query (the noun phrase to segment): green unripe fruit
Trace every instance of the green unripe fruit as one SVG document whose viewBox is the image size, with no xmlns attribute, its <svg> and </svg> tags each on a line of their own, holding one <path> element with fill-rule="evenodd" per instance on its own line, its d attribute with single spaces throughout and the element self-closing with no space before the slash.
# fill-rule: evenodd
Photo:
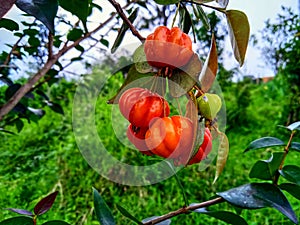
<svg viewBox="0 0 300 225">
<path fill-rule="evenodd" d="M 205 118 L 210 120 L 214 119 L 219 111 L 220 111 L 222 104 L 221 98 L 217 95 L 215 94 L 205 93 L 197 99 L 199 113 Z"/>
</svg>

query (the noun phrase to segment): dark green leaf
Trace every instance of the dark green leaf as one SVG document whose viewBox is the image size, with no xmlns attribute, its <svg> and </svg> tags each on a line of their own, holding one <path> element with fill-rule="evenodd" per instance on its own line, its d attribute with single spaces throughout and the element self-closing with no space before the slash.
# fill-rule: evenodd
<svg viewBox="0 0 300 225">
<path fill-rule="evenodd" d="M 56 191 L 43 198 L 35 205 L 34 210 L 35 215 L 41 215 L 47 212 L 52 206 L 57 196 L 58 192 L 59 191 Z"/>
<path fill-rule="evenodd" d="M 75 58 L 71 58 L 71 62 L 80 61 L 84 59 L 81 57 L 73 57 Z"/>
<path fill-rule="evenodd" d="M 109 41 L 108 41 L 105 39 L 101 38 L 100 40 L 100 44 L 101 42 L 104 46 L 109 47 Z"/>
<path fill-rule="evenodd" d="M 172 75 L 169 80 L 173 82 L 169 82 L 170 94 L 174 97 L 179 97 L 185 94 L 189 91 L 191 90 L 198 80 L 199 75 L 202 68 L 202 63 L 199 58 L 197 54 L 194 54 L 188 64 L 184 66 L 181 70 L 176 70 Z"/>
<path fill-rule="evenodd" d="M 14 135 L 16 134 L 12 132 L 4 129 L 2 128 L 0 128 L 0 132 L 2 132 Z"/>
<path fill-rule="evenodd" d="M 91 7 L 96 8 L 101 12 L 103 11 L 102 7 L 99 5 L 95 3 L 91 3 Z"/>
<path fill-rule="evenodd" d="M 111 52 L 114 53 L 120 45 L 123 40 L 124 37 L 126 32 L 129 28 L 127 24 L 124 21 L 123 23 L 118 34 L 116 39 L 112 47 Z M 136 19 L 138 11 L 139 8 L 136 8 L 128 18 L 131 23 Z"/>
<path fill-rule="evenodd" d="M 61 7 L 75 15 L 85 24 L 87 20 L 87 18 L 89 14 L 89 5 L 91 1 L 89 0 L 59 0 L 59 3 Z"/>
<path fill-rule="evenodd" d="M 10 86 L 6 89 L 5 94 L 5 100 L 8 101 L 18 90 L 21 86 L 20 84 L 14 84 Z"/>
<path fill-rule="evenodd" d="M 171 224 L 171 220 L 169 219 L 165 220 L 161 222 L 155 224 L 157 225 L 170 225 Z M 142 223 L 145 223 L 157 218 L 159 218 L 159 216 L 152 216 L 154 217 L 150 217 L 142 220 Z"/>
<path fill-rule="evenodd" d="M 19 30 L 19 26 L 18 23 L 17 23 L 14 21 L 10 19 L 9 19 L 4 18 L 0 19 L 0 28 L 4 28 L 8 30 L 13 31 Z"/>
<path fill-rule="evenodd" d="M 290 148 L 292 149 L 300 152 L 300 143 L 298 142 L 292 142 Z"/>
<path fill-rule="evenodd" d="M 291 124 L 288 126 L 287 125 L 287 129 L 291 130 L 292 131 L 296 130 L 300 130 L 300 121 L 296 122 L 295 122 Z"/>
<path fill-rule="evenodd" d="M 179 11 L 179 26 L 184 33 L 188 34 L 190 29 L 192 25 L 192 21 L 191 16 L 188 11 L 186 7 L 181 5 L 180 4 Z"/>
<path fill-rule="evenodd" d="M 259 139 L 258 139 L 250 143 L 249 145 L 244 152 L 246 152 L 252 150 L 263 148 L 266 148 L 276 146 L 285 146 L 285 143 L 281 140 L 277 138 L 273 137 L 264 137 Z"/>
<path fill-rule="evenodd" d="M 154 0 L 157 4 L 166 5 L 175 4 L 179 2 L 181 0 Z"/>
<path fill-rule="evenodd" d="M 231 212 L 223 211 L 209 211 L 205 209 L 201 208 L 200 210 L 197 209 L 193 211 L 201 214 L 205 214 L 207 215 L 215 218 L 225 222 L 229 224 L 238 225 L 247 225 L 247 223 L 243 218 L 238 215 Z"/>
<path fill-rule="evenodd" d="M 234 188 L 224 192 L 218 193 L 217 194 L 233 205 L 246 209 L 255 209 L 267 207 L 272 207 L 276 209 L 289 218 L 292 222 L 297 224 L 298 222 L 297 218 L 290 204 L 285 196 L 278 187 L 269 183 L 252 183 L 248 184 Z"/>
<path fill-rule="evenodd" d="M 68 223 L 63 221 L 57 220 L 52 220 L 54 221 L 49 221 L 42 224 L 43 225 L 71 225 Z"/>
<path fill-rule="evenodd" d="M 227 10 L 226 13 L 227 20 L 229 31 L 230 38 L 232 47 L 236 60 L 239 62 L 240 66 L 242 66 L 244 62 L 246 52 L 248 44 L 250 29 L 249 23 L 246 14 L 240 11 L 236 10 Z"/>
<path fill-rule="evenodd" d="M 17 0 L 16 3 L 17 7 L 21 9 L 23 11 L 33 16 L 45 24 L 45 26 L 49 29 L 51 33 L 54 33 L 54 19 L 56 16 L 58 9 L 58 4 L 57 0 Z"/>
<path fill-rule="evenodd" d="M 15 122 L 15 125 L 19 133 L 23 128 L 24 126 L 24 124 L 22 120 L 18 118 Z"/>
<path fill-rule="evenodd" d="M 142 222 L 141 222 L 135 217 L 130 213 L 123 207 L 119 205 L 117 205 L 118 210 L 126 217 L 135 222 L 138 224 L 142 224 Z"/>
<path fill-rule="evenodd" d="M 14 212 L 21 215 L 32 216 L 33 216 L 33 213 L 27 210 L 23 209 L 10 208 L 6 208 L 6 210 L 8 210 L 12 212 Z"/>
<path fill-rule="evenodd" d="M 71 41 L 75 41 L 82 37 L 83 33 L 83 30 L 76 28 L 72 29 L 67 35 L 67 39 Z"/>
<path fill-rule="evenodd" d="M 281 187 L 281 189 L 286 191 L 299 200 L 300 200 L 300 185 L 295 184 L 291 183 L 282 183 L 284 184 L 280 184 L 279 187 L 280 189 Z"/>
<path fill-rule="evenodd" d="M 64 115 L 64 111 L 61 105 L 57 103 L 53 103 L 53 102 L 48 101 L 46 102 L 47 104 L 54 112 Z"/>
<path fill-rule="evenodd" d="M 42 97 L 46 100 L 47 100 L 48 102 L 49 98 L 44 92 L 40 90 L 36 90 L 36 94 L 40 95 Z"/>
<path fill-rule="evenodd" d="M 80 46 L 82 45 L 77 45 L 76 47 L 75 45 L 75 49 L 81 52 L 84 52 L 85 51 L 84 47 Z"/>
<path fill-rule="evenodd" d="M 295 165 L 287 165 L 283 167 L 282 170 L 279 171 L 282 176 L 286 179 L 290 181 L 299 185 L 300 185 L 300 167 L 299 167 Z"/>
<path fill-rule="evenodd" d="M 198 20 L 202 20 L 201 21 L 205 28 L 209 31 L 211 30 L 211 26 L 210 25 L 209 20 L 206 13 L 204 11 L 201 5 L 198 5 L 194 6 L 193 4 L 193 10 L 195 15 Z"/>
<path fill-rule="evenodd" d="M 37 38 L 32 36 L 28 38 L 28 42 L 30 46 L 31 47 L 32 47 L 36 48 L 40 46 L 40 40 Z"/>
<path fill-rule="evenodd" d="M 282 152 L 276 152 L 272 154 L 270 159 L 266 160 L 261 160 L 256 162 L 252 168 L 249 175 L 250 178 L 256 178 L 264 180 L 273 180 L 273 178 L 279 167 L 282 161 L 284 153 Z"/>
<path fill-rule="evenodd" d="M 93 193 L 94 203 L 95 213 L 100 224 L 103 225 L 114 225 L 116 224 L 112 214 L 109 208 L 106 203 L 101 196 L 98 191 L 94 188 L 93 189 Z"/>
<path fill-rule="evenodd" d="M 15 217 L 4 220 L 0 222 L 0 225 L 34 225 L 33 220 L 32 218 L 23 216 L 19 216 L 21 217 Z"/>
<path fill-rule="evenodd" d="M 28 110 L 39 118 L 43 117 L 45 115 L 45 111 L 41 109 L 37 109 L 29 107 L 27 107 Z"/>
</svg>

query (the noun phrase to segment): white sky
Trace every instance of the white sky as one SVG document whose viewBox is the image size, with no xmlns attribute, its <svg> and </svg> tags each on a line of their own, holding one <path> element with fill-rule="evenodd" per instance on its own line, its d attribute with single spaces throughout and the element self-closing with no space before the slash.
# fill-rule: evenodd
<svg viewBox="0 0 300 225">
<path fill-rule="evenodd" d="M 250 35 L 254 34 L 258 34 L 258 31 L 263 29 L 265 21 L 269 18 L 274 20 L 279 12 L 281 11 L 281 5 L 287 6 L 292 8 L 295 12 L 299 12 L 298 0 L 286 0 L 282 1 L 274 0 L 229 0 L 229 4 L 227 9 L 237 9 L 245 12 L 248 18 L 250 25 Z M 260 51 L 250 46 L 249 45 L 244 66 L 241 69 L 242 73 L 246 75 L 253 75 L 256 77 L 260 77 L 274 75 L 272 71 L 265 64 L 262 60 Z M 13 37 L 11 33 L 0 28 L 0 49 L 4 49 L 6 41 L 11 39 Z M 109 1 L 98 0 L 99 3 L 107 13 L 108 16 L 114 8 L 107 2 Z M 14 8 L 4 17 L 13 19 L 18 18 L 21 11 L 15 8 Z M 229 58 L 225 63 L 227 68 L 230 68 L 237 65 L 237 64 L 233 58 Z M 128 33 L 126 35 L 128 42 L 134 42 L 138 40 Z M 230 43 L 228 38 L 227 43 L 229 51 L 230 49 Z M 103 14 L 100 19 L 103 20 Z M 145 36 L 148 34 L 142 34 Z M 110 42 L 110 47 L 112 44 Z"/>
</svg>

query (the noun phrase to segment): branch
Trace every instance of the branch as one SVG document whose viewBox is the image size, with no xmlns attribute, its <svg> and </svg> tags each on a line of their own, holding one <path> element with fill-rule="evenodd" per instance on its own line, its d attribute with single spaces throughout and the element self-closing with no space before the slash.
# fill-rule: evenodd
<svg viewBox="0 0 300 225">
<path fill-rule="evenodd" d="M 115 8 L 117 12 L 124 22 L 127 24 L 131 31 L 134 36 L 136 36 L 142 43 L 145 39 L 145 38 L 141 36 L 139 32 L 136 29 L 128 18 L 125 14 L 122 8 L 119 3 L 114 0 L 108 0 Z"/>
<path fill-rule="evenodd" d="M 142 224 L 145 225 L 151 225 L 156 224 L 163 221 L 171 218 L 181 214 L 185 214 L 197 209 L 206 207 L 221 203 L 225 201 L 223 198 L 219 197 L 216 198 L 205 202 L 204 202 L 181 208 L 175 211 L 170 212 L 164 215 L 154 219 L 148 221 L 148 222 Z"/>
</svg>

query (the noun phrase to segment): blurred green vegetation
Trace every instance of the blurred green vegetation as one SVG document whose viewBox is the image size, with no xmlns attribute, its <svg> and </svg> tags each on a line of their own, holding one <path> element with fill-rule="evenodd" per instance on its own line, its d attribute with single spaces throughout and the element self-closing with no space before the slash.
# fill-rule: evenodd
<svg viewBox="0 0 300 225">
<path fill-rule="evenodd" d="M 102 177 L 91 168 L 82 156 L 77 146 L 72 129 L 72 103 L 77 84 L 62 80 L 61 82 L 52 86 L 46 92 L 58 99 L 65 112 L 64 116 L 47 109 L 46 115 L 36 123 L 26 124 L 23 130 L 16 135 L 0 133 L 0 208 L 14 207 L 32 210 L 36 202 L 44 196 L 57 189 L 59 194 L 52 209 L 40 217 L 40 222 L 50 219 L 59 219 L 74 224 L 98 224 L 93 211 L 92 187 L 96 188 L 111 208 L 118 224 L 134 224 L 129 220 L 124 218 L 116 208 L 116 204 L 120 204 L 139 219 L 161 215 L 183 206 L 184 202 L 180 189 L 174 177 L 151 186 L 137 187 L 127 186 L 114 183 Z M 214 164 L 203 171 L 199 171 L 197 165 L 187 167 L 178 173 L 186 192 L 190 203 L 206 201 L 213 197 L 216 192 L 224 191 L 237 186 L 250 182 L 248 175 L 252 165 L 259 159 L 268 159 L 270 155 L 270 149 L 243 154 L 243 151 L 252 140 L 265 136 L 275 136 L 287 141 L 289 134 L 283 129 L 276 126 L 280 124 L 284 126 L 284 109 L 286 105 L 285 96 L 276 78 L 265 84 L 255 84 L 249 81 L 245 81 L 238 83 L 228 83 L 223 93 L 226 105 L 227 115 L 227 133 L 230 143 L 230 153 L 228 162 L 223 173 L 216 184 L 212 184 L 214 176 Z M 146 164 L 150 158 L 120 144 L 116 137 L 110 120 L 113 107 L 105 102 L 115 94 L 122 83 L 123 77 L 121 72 L 111 77 L 106 69 L 95 68 L 93 74 L 85 77 L 92 80 L 94 76 L 105 76 L 109 78 L 102 89 L 97 100 L 96 109 L 96 123 L 99 135 L 106 148 L 116 157 L 124 162 Z M 261 209 L 253 211 L 245 210 L 240 214 L 251 224 L 291 224 L 288 219 L 274 209 Z M 173 219 L 173 224 L 224 224 L 219 221 L 200 214 L 180 215 Z M 300 217 L 300 203 L 287 194 L 299 219 Z M 299 156 L 292 151 L 287 158 L 287 163 L 299 164 Z M 235 212 L 234 208 L 225 203 L 212 207 L 221 210 L 229 210 Z M 6 210 L 0 210 L 0 220 L 16 215 Z M 124 126 L 124 133 L 127 125 L 120 120 L 120 125 Z M 7 127 L 16 132 L 17 128 Z M 299 134 L 296 139 L 300 139 Z"/>
</svg>

